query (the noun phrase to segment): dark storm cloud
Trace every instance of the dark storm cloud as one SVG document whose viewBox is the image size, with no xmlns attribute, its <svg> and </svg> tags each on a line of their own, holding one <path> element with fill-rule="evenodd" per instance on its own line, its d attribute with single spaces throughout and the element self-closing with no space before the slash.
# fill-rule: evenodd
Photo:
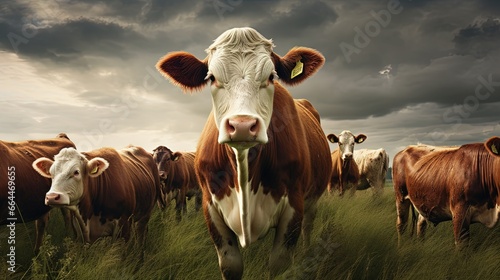
<svg viewBox="0 0 500 280">
<path fill-rule="evenodd" d="M 37 57 L 40 59 L 48 59 L 62 62 L 66 62 L 86 56 L 118 57 L 124 59 L 131 56 L 130 49 L 128 49 L 127 42 L 137 42 L 135 44 L 145 40 L 143 36 L 129 28 L 122 26 L 118 24 L 101 20 L 96 20 L 81 18 L 80 19 L 70 20 L 47 27 L 34 30 L 32 38 L 22 37 L 22 31 L 18 28 L 11 26 L 11 36 L 4 37 L 2 41 L 2 48 L 7 51 L 11 46 L 17 50 L 18 55 Z"/>
<path fill-rule="evenodd" d="M 483 58 L 493 51 L 498 53 L 500 46 L 500 19 L 487 18 L 487 19 L 470 25 L 460 30 L 453 40 L 455 44 L 455 50 L 458 55 L 471 55 L 477 58 Z"/>
</svg>

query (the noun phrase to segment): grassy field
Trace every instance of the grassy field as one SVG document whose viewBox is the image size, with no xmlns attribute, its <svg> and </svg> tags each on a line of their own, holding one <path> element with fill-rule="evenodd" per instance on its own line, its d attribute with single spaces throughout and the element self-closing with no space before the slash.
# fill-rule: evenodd
<svg viewBox="0 0 500 280">
<path fill-rule="evenodd" d="M 392 188 L 388 186 L 381 197 L 373 198 L 371 191 L 358 192 L 353 198 L 324 195 L 320 201 L 311 247 L 305 248 L 299 244 L 293 265 L 279 278 L 284 279 L 500 279 L 500 237 L 498 227 L 490 230 L 479 224 L 471 225 L 471 245 L 458 253 L 454 248 L 451 221 L 429 227 L 426 241 L 415 240 L 407 234 L 402 246 L 398 249 L 395 225 L 395 206 Z M 195 213 L 192 200 L 188 205 L 188 213 L 180 223 L 176 222 L 173 207 L 162 213 L 157 209 L 151 219 L 143 264 L 139 264 L 139 256 L 133 246 L 106 238 L 91 245 L 85 245 L 65 237 L 62 219 L 58 211 L 53 213 L 41 252 L 36 257 L 31 250 L 34 235 L 33 222 L 26 225 L 18 224 L 16 228 L 16 261 L 19 266 L 15 274 L 7 272 L 7 229 L 3 227 L 0 232 L 1 251 L 0 278 L 7 274 L 7 279 L 188 279 L 220 279 L 216 253 L 207 232 L 201 212 Z M 265 279 L 267 274 L 267 262 L 274 232 L 270 231 L 266 238 L 243 250 L 245 268 L 244 279 Z"/>
</svg>

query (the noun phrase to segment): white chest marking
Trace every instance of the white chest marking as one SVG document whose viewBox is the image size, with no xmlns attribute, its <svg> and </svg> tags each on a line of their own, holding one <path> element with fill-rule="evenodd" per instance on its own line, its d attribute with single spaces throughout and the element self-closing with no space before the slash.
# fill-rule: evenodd
<svg viewBox="0 0 500 280">
<path fill-rule="evenodd" d="M 241 215 L 237 197 L 238 194 L 233 187 L 232 192 L 230 196 L 219 200 L 212 194 L 212 200 L 215 208 L 224 220 L 225 224 L 237 235 L 242 247 L 245 247 L 262 237 L 267 233 L 270 228 L 276 227 L 283 211 L 289 204 L 287 196 L 281 198 L 277 204 L 270 193 L 264 195 L 262 186 L 259 186 L 258 193 L 248 192 L 248 219 L 247 230 L 250 234 L 245 241 L 243 225 L 247 223 L 241 223 Z"/>
</svg>

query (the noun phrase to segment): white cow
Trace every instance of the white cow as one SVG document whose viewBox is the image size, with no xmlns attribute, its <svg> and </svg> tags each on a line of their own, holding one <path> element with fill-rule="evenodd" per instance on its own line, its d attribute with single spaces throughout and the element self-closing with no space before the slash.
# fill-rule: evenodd
<svg viewBox="0 0 500 280">
<path fill-rule="evenodd" d="M 359 170 L 360 175 L 358 183 L 355 188 L 351 188 L 351 196 L 357 190 L 364 190 L 369 188 L 373 188 L 374 194 L 379 195 L 383 192 L 389 163 L 389 158 L 386 152 L 383 148 L 380 148 L 375 150 L 367 149 L 360 149 L 354 150 L 353 156 Z"/>
</svg>

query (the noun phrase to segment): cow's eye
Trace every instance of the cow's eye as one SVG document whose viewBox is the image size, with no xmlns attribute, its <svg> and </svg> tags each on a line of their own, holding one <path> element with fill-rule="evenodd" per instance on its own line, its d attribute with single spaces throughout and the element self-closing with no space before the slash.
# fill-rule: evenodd
<svg viewBox="0 0 500 280">
<path fill-rule="evenodd" d="M 270 82 L 274 81 L 275 77 L 274 73 L 270 74 L 270 75 L 268 79 Z"/>
<path fill-rule="evenodd" d="M 80 174 L 78 170 L 75 170 L 73 175 L 76 176 L 78 176 Z"/>
</svg>

